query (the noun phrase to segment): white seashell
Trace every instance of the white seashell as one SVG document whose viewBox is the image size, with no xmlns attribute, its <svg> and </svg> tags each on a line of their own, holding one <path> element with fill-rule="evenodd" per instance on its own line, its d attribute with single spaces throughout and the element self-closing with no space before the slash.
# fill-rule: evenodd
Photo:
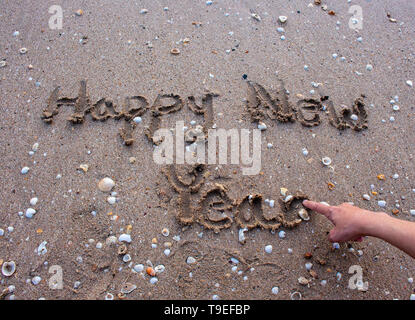
<svg viewBox="0 0 415 320">
<path fill-rule="evenodd" d="M 26 49 L 28 48 L 22 47 L 24 48 L 20 48 L 19 51 L 20 54 L 26 54 L 28 50 Z"/>
<path fill-rule="evenodd" d="M 35 197 L 30 200 L 30 204 L 33 206 L 37 204 L 38 200 L 38 199 L 39 198 Z"/>
<path fill-rule="evenodd" d="M 265 247 L 265 252 L 269 254 L 273 253 L 272 252 L 272 248 L 273 249 L 272 245 L 268 245 L 266 246 Z"/>
<path fill-rule="evenodd" d="M 368 71 L 372 71 L 373 70 L 373 66 L 369 64 L 367 64 L 366 69 Z"/>
<path fill-rule="evenodd" d="M 142 118 L 138 116 L 134 118 L 133 119 L 133 120 L 136 124 L 137 122 L 137 124 L 142 122 Z"/>
<path fill-rule="evenodd" d="M 121 289 L 121 293 L 126 294 L 128 294 L 135 290 L 137 287 L 137 286 L 131 283 L 127 282 L 128 283 L 125 283 Z"/>
<path fill-rule="evenodd" d="M 113 300 L 114 299 L 114 295 L 111 293 L 107 293 L 105 296 L 105 300 Z"/>
<path fill-rule="evenodd" d="M 357 121 L 358 120 L 358 116 L 356 114 L 352 114 L 350 118 L 354 121 Z"/>
<path fill-rule="evenodd" d="M 2 60 L 0 62 L 0 68 L 2 68 L 6 66 L 7 65 L 6 61 Z"/>
<path fill-rule="evenodd" d="M 32 218 L 35 213 L 36 215 L 36 210 L 32 208 L 28 208 L 26 211 L 25 216 L 28 218 Z"/>
<path fill-rule="evenodd" d="M 313 265 L 313 264 L 309 262 L 305 264 L 306 270 L 311 270 L 311 269 Z"/>
<path fill-rule="evenodd" d="M 386 206 L 386 201 L 382 200 L 379 200 L 378 203 L 379 206 L 383 208 L 384 207 Z"/>
<path fill-rule="evenodd" d="M 291 300 L 301 300 L 302 296 L 300 292 L 296 291 L 292 293 L 291 294 L 290 296 Z"/>
<path fill-rule="evenodd" d="M 252 18 L 258 21 L 261 21 L 261 17 L 257 14 L 256 13 L 252 13 L 251 16 Z"/>
<path fill-rule="evenodd" d="M 14 273 L 16 270 L 16 265 L 14 261 L 7 261 L 9 262 L 4 262 L 2 266 L 2 273 L 4 276 L 9 277 L 14 274 Z"/>
<path fill-rule="evenodd" d="M 33 285 L 35 285 L 39 284 L 41 280 L 42 280 L 40 276 L 36 276 L 34 277 L 33 277 L 31 281 Z"/>
<path fill-rule="evenodd" d="M 302 285 L 307 285 L 309 284 L 309 280 L 302 276 L 298 278 L 298 282 Z"/>
<path fill-rule="evenodd" d="M 306 156 L 309 154 L 308 150 L 305 148 L 303 148 L 302 151 L 303 155 Z"/>
<path fill-rule="evenodd" d="M 409 299 L 413 301 L 415 300 L 415 294 L 411 294 Z"/>
<path fill-rule="evenodd" d="M 245 235 L 244 233 L 249 230 L 246 228 L 241 228 L 243 229 L 239 229 L 238 237 L 238 241 L 242 244 L 244 244 L 246 241 Z"/>
<path fill-rule="evenodd" d="M 280 193 L 282 196 L 286 196 L 286 194 L 288 191 L 288 189 L 286 188 L 280 188 Z"/>
<path fill-rule="evenodd" d="M 37 249 L 37 253 L 38 255 L 42 255 L 46 254 L 48 250 L 47 251 L 46 244 L 47 246 L 47 241 L 43 241 L 38 247 Z"/>
<path fill-rule="evenodd" d="M 267 129 L 267 127 L 265 123 L 261 122 L 257 124 L 259 125 L 257 126 L 259 130 L 263 131 Z"/>
<path fill-rule="evenodd" d="M 411 216 L 414 216 L 415 218 L 415 209 L 411 209 L 410 212 Z"/>
<path fill-rule="evenodd" d="M 278 235 L 280 236 L 278 237 L 282 239 L 283 237 L 284 239 L 286 235 L 285 231 L 283 231 L 281 230 Z"/>
<path fill-rule="evenodd" d="M 167 228 L 163 228 L 162 233 L 163 236 L 168 237 L 169 235 L 169 229 Z"/>
<path fill-rule="evenodd" d="M 107 177 L 106 177 L 101 180 L 100 180 L 98 184 L 98 188 L 103 192 L 110 192 L 115 185 L 115 183 L 111 178 Z"/>
<path fill-rule="evenodd" d="M 31 169 L 28 167 L 23 167 L 21 170 L 21 174 L 25 174 L 29 172 L 28 171 Z"/>
<path fill-rule="evenodd" d="M 413 87 L 413 82 L 411 80 L 407 80 L 406 83 L 408 86 Z"/>
<path fill-rule="evenodd" d="M 285 16 L 279 16 L 279 20 L 281 23 L 285 23 L 286 22 L 288 18 Z"/>
<path fill-rule="evenodd" d="M 364 200 L 365 200 L 369 201 L 370 200 L 370 196 L 367 194 L 363 194 L 363 196 L 362 196 Z"/>
<path fill-rule="evenodd" d="M 148 10 L 146 9 L 141 9 L 140 12 L 140 14 L 144 14 L 148 13 Z"/>
<path fill-rule="evenodd" d="M 291 200 L 293 197 L 292 195 L 289 195 L 285 197 L 284 201 L 285 203 Z"/>
<path fill-rule="evenodd" d="M 158 282 L 158 278 L 157 277 L 153 277 L 150 279 L 150 283 L 153 284 L 157 283 Z"/>
<path fill-rule="evenodd" d="M 122 259 L 124 260 L 122 261 L 126 263 L 131 261 L 131 256 L 129 254 L 125 254 Z"/>
<path fill-rule="evenodd" d="M 218 295 L 216 295 L 216 294 L 212 296 L 212 300 L 219 300 L 220 299 Z"/>
<path fill-rule="evenodd" d="M 4 234 L 4 229 L 1 229 L 0 227 L 0 236 L 3 236 Z"/>
<path fill-rule="evenodd" d="M 339 243 L 336 242 L 332 244 L 333 249 L 340 249 L 340 247 Z"/>
<path fill-rule="evenodd" d="M 116 203 L 117 199 L 115 197 L 111 196 L 110 195 L 107 199 L 107 202 L 112 205 Z"/>
<path fill-rule="evenodd" d="M 299 210 L 298 214 L 301 219 L 305 221 L 309 221 L 310 219 L 309 215 L 306 209 L 303 208 Z"/>
<path fill-rule="evenodd" d="M 277 295 L 279 292 L 279 288 L 277 287 L 273 287 L 271 291 L 274 295 Z"/>
<path fill-rule="evenodd" d="M 125 242 L 130 243 L 131 241 L 131 235 L 127 234 L 121 234 L 118 239 L 119 242 Z"/>
<path fill-rule="evenodd" d="M 169 256 L 171 252 L 170 249 L 165 249 L 164 252 L 165 255 L 168 256 Z"/>
<path fill-rule="evenodd" d="M 142 272 L 144 269 L 144 265 L 142 264 L 138 264 L 133 267 L 134 271 L 138 272 Z"/>
<path fill-rule="evenodd" d="M 279 33 L 284 33 L 285 31 L 285 29 L 281 27 L 278 27 L 277 30 Z"/>
<path fill-rule="evenodd" d="M 189 264 L 192 264 L 196 262 L 196 259 L 194 257 L 190 256 L 189 256 L 186 261 L 188 265 Z"/>
<path fill-rule="evenodd" d="M 161 273 L 165 271 L 165 266 L 163 265 L 157 265 L 154 269 L 156 273 Z"/>
<path fill-rule="evenodd" d="M 322 159 L 322 163 L 326 166 L 329 166 L 330 165 L 332 161 L 331 158 L 327 157 L 323 157 Z"/>
<path fill-rule="evenodd" d="M 118 239 L 114 236 L 109 236 L 106 240 L 106 244 L 108 245 L 115 244 L 117 240 Z"/>
</svg>

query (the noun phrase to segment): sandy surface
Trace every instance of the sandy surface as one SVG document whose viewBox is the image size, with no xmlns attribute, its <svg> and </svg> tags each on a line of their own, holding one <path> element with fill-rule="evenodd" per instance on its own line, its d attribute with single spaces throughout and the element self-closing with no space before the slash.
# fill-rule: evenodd
<svg viewBox="0 0 415 320">
<path fill-rule="evenodd" d="M 61 86 L 60 97 L 77 97 L 80 80 L 86 80 L 91 104 L 104 97 L 121 106 L 126 96 L 144 95 L 151 105 L 159 93 L 178 93 L 184 100 L 193 94 L 198 100 L 206 90 L 218 92 L 213 105 L 215 123 L 218 128 L 256 128 L 246 109 L 247 81 L 242 78 L 243 74 L 272 92 L 280 79 L 284 80 L 292 105 L 299 101 L 298 94 L 313 98 L 311 82 L 318 82 L 338 110 L 342 104 L 350 108 L 359 94 L 365 94 L 368 128 L 359 132 L 348 129 L 341 131 L 330 125 L 328 116 L 320 112 L 321 124 L 310 129 L 297 122 L 282 124 L 275 120 L 264 119 L 268 127 L 262 134 L 262 175 L 243 176 L 237 165 L 207 166 L 211 174 L 199 192 L 191 196 L 194 202 L 215 183 L 226 185 L 231 200 L 257 193 L 276 202 L 274 209 L 264 204 L 266 212 L 279 212 L 280 187 L 302 191 L 312 199 L 333 204 L 350 201 L 366 209 L 379 210 L 378 200 L 386 200 L 386 210 L 390 215 L 398 203 L 397 218 L 414 221 L 409 212 L 415 208 L 414 121 L 414 89 L 406 84 L 407 80 L 415 81 L 414 63 L 415 3 L 411 1 L 322 1 L 337 14 L 332 16 L 318 6 L 309 7 L 307 1 L 215 1 L 209 7 L 205 1 L 66 1 L 63 7 L 63 30 L 50 30 L 48 26 L 50 1 L 42 0 L 33 5 L 31 1 L 5 1 L 0 8 L 0 59 L 6 60 L 6 66 L 0 69 L 0 126 L 1 152 L 0 227 L 5 233 L 0 238 L 0 261 L 16 261 L 16 272 L 10 277 L 1 276 L 0 289 L 15 285 L 14 295 L 8 294 L 5 299 L 102 299 L 111 292 L 116 299 L 126 282 L 136 285 L 136 289 L 121 299 L 212 299 L 215 294 L 222 299 L 289 299 L 293 292 L 301 292 L 303 299 L 408 299 L 415 287 L 407 279 L 415 276 L 414 260 L 387 244 L 372 238 L 360 243 L 343 244 L 334 251 L 326 236 L 331 224 L 316 214 L 292 230 L 282 227 L 274 233 L 256 228 L 246 233 L 247 240 L 244 246 L 238 242 L 238 228 L 235 223 L 216 234 L 196 223 L 184 228 L 176 219 L 178 195 L 153 159 L 153 147 L 143 133 L 152 119 L 148 111 L 133 133 L 134 145 L 124 146 L 118 132 L 125 120 L 94 121 L 86 114 L 84 124 L 73 125 L 67 119 L 74 109 L 63 105 L 51 124 L 44 123 L 40 117 L 55 86 Z M 132 242 L 127 246 L 132 262 L 123 262 L 117 251 L 120 244 L 106 245 L 106 239 L 130 231 Z M 369 287 L 366 292 L 348 289 L 351 265 L 361 266 Z M 200 122 L 202 118 L 184 108 L 180 113 L 163 116 L 163 127 L 173 127 L 176 120 Z M 349 7 L 355 3 L 363 8 L 364 28 L 357 32 L 349 28 Z M 112 205 L 107 202 L 108 195 L 97 188 L 98 181 L 107 176 L 114 180 L 117 202 Z M 158 282 L 152 285 L 146 272 L 131 272 L 136 263 L 146 266 L 164 265 L 164 272 L 157 274 Z M 49 267 L 59 265 L 63 272 L 63 290 L 49 288 Z M 284 41 L 277 31 L 279 14 L 287 16 Z M 31 220 L 18 214 L 30 207 L 38 211 Z M 400 111 L 393 111 L 389 100 L 399 96 Z M 325 156 L 332 158 L 332 168 L 324 167 L 320 159 Z M 315 280 L 304 267 L 307 262 L 312 262 Z M 301 275 L 311 281 L 307 287 L 297 283 Z M 37 254 L 38 246 L 45 241 L 47 253 Z M 164 255 L 166 242 L 171 242 L 171 256 Z M 274 246 L 271 255 L 264 252 L 265 245 Z M 30 282 L 36 275 L 42 279 L 36 286 Z M 261 16 L 261 22 L 251 18 L 251 11 Z M 38 150 L 29 156 L 34 142 L 39 144 Z M 171 48 L 180 48 L 180 55 L 171 55 Z M 82 163 L 90 166 L 87 172 L 78 169 Z M 189 255 L 197 259 L 193 265 L 186 262 Z M 169 237 L 161 235 L 162 228 L 169 228 Z M 284 240 L 277 237 L 280 230 L 287 232 Z M 372 195 L 370 201 L 361 199 L 365 193 Z M 33 206 L 29 202 L 34 196 L 40 200 Z M 27 174 L 20 174 L 24 166 L 31 168 Z M 240 260 L 235 270 L 231 257 Z M 314 256 L 308 261 L 304 257 L 306 251 Z M 18 53 L 21 47 L 27 47 L 27 54 Z M 279 287 L 278 295 L 271 292 L 272 287 Z M 377 180 L 379 174 L 385 174 L 385 181 Z M 398 22 L 389 22 L 387 12 Z M 306 157 L 301 151 L 304 147 L 310 152 Z M 73 14 L 79 9 L 83 10 L 83 16 Z M 152 246 L 152 238 L 157 238 L 157 247 Z M 365 70 L 368 63 L 374 67 L 372 71 Z M 179 41 L 186 38 L 191 40 L 185 45 Z M 377 195 L 370 194 L 372 183 Z M 328 181 L 336 186 L 329 191 Z"/>
</svg>

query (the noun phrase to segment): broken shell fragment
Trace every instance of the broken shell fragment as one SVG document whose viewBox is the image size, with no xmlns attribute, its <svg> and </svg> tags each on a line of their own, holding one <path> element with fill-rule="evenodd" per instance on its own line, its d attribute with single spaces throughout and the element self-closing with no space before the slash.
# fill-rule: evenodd
<svg viewBox="0 0 415 320">
<path fill-rule="evenodd" d="M 292 292 L 290 296 L 291 300 L 301 300 L 302 298 L 302 296 L 300 292 Z"/>
<path fill-rule="evenodd" d="M 5 63 L 7 62 L 3 60 L 1 61 L 0 62 L 0 68 L 1 68 L 5 67 L 7 63 Z"/>
<path fill-rule="evenodd" d="M 180 54 L 180 50 L 178 48 L 175 48 L 171 49 L 170 53 L 174 55 L 179 55 Z"/>
<path fill-rule="evenodd" d="M 127 253 L 127 249 L 128 250 L 126 245 L 124 244 L 123 244 L 119 246 L 118 249 L 118 255 L 125 255 Z"/>
<path fill-rule="evenodd" d="M 28 48 L 22 47 L 24 48 L 20 48 L 19 51 L 20 54 L 26 54 L 28 50 L 26 49 Z"/>
<path fill-rule="evenodd" d="M 278 18 L 281 23 L 285 23 L 286 22 L 288 18 L 285 16 L 279 16 L 279 18 Z"/>
<path fill-rule="evenodd" d="M 154 277 L 156 274 L 155 270 L 151 267 L 147 267 L 146 272 L 149 276 Z"/>
<path fill-rule="evenodd" d="M 111 178 L 107 177 L 106 177 L 101 180 L 100 180 L 98 184 L 98 188 L 103 192 L 110 192 L 115 185 L 115 183 Z"/>
<path fill-rule="evenodd" d="M 2 266 L 2 274 L 7 277 L 9 277 L 13 275 L 16 270 L 16 265 L 14 261 L 7 261 L 9 262 L 4 262 Z"/>
<path fill-rule="evenodd" d="M 261 21 L 261 17 L 257 14 L 256 13 L 252 13 L 251 16 L 252 18 L 258 21 Z"/>
<path fill-rule="evenodd" d="M 167 228 L 163 228 L 162 233 L 163 236 L 168 237 L 169 235 L 169 229 Z"/>
<path fill-rule="evenodd" d="M 126 294 L 128 294 L 135 290 L 137 287 L 137 286 L 131 283 L 127 282 L 126 282 L 121 289 L 121 293 Z"/>
<path fill-rule="evenodd" d="M 298 282 L 302 285 L 307 285 L 309 284 L 309 280 L 302 276 L 298 278 Z"/>
<path fill-rule="evenodd" d="M 301 218 L 301 219 L 305 221 L 309 221 L 310 219 L 309 215 L 306 209 L 303 208 L 299 210 L 298 214 Z"/>
</svg>

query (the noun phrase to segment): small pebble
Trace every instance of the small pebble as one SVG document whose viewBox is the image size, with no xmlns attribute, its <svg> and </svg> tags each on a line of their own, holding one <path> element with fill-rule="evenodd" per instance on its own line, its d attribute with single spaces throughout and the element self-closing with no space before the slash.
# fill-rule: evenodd
<svg viewBox="0 0 415 320">
<path fill-rule="evenodd" d="M 133 267 L 134 271 L 136 271 L 138 273 L 143 271 L 144 269 L 144 265 L 142 264 L 138 264 Z"/>
<path fill-rule="evenodd" d="M 190 256 L 189 256 L 186 261 L 188 265 L 189 264 L 192 264 L 196 262 L 196 259 L 194 257 Z"/>
<path fill-rule="evenodd" d="M 279 288 L 277 287 L 273 287 L 272 290 L 271 290 L 274 295 L 277 295 L 279 292 Z"/>
<path fill-rule="evenodd" d="M 286 237 L 286 235 L 285 231 L 282 231 L 282 230 L 277 234 L 280 236 L 278 237 L 282 239 Z"/>
<path fill-rule="evenodd" d="M 36 210 L 32 208 L 28 208 L 26 211 L 25 216 L 28 218 L 32 218 L 35 213 L 36 215 Z"/>
<path fill-rule="evenodd" d="M 273 253 L 272 252 L 272 248 L 273 249 L 272 245 L 268 245 L 266 246 L 265 247 L 265 252 L 269 254 Z"/>
<path fill-rule="evenodd" d="M 368 71 L 372 71 L 373 70 L 373 66 L 369 64 L 367 64 L 366 69 Z"/>
<path fill-rule="evenodd" d="M 386 207 L 386 202 L 383 200 L 379 200 L 378 203 L 379 206 L 383 208 Z"/>
</svg>

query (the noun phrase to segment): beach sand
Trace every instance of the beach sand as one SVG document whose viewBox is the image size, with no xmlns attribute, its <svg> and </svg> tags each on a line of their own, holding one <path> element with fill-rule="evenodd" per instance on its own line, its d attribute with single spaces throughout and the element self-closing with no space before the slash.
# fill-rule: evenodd
<svg viewBox="0 0 415 320">
<path fill-rule="evenodd" d="M 282 226 L 274 232 L 257 227 L 245 233 L 246 244 L 239 243 L 237 221 L 216 233 L 195 221 L 185 227 L 178 219 L 180 197 L 162 171 L 167 168 L 153 161 L 153 146 L 145 135 L 145 128 L 151 124 L 153 114 L 146 112 L 132 133 L 133 145 L 125 146 L 118 132 L 127 122 L 123 119 L 93 121 L 88 113 L 81 124 L 73 124 L 66 119 L 75 111 L 73 107 L 62 105 L 50 124 L 41 119 L 52 91 L 60 86 L 59 97 L 77 98 L 81 80 L 87 80 L 87 90 L 91 105 L 104 97 L 120 107 L 131 96 L 146 96 L 150 108 L 159 94 L 177 94 L 185 101 L 181 111 L 162 116 L 162 128 L 174 128 L 175 122 L 182 119 L 189 128 L 192 120 L 203 125 L 203 116 L 196 115 L 187 108 L 187 97 L 195 96 L 198 103 L 206 91 L 218 93 L 213 99 L 213 122 L 217 128 L 257 129 L 247 109 L 248 81 L 258 83 L 273 95 L 283 79 L 292 107 L 303 97 L 319 99 L 323 90 L 338 111 L 343 104 L 349 108 L 363 93 L 368 127 L 360 131 L 350 129 L 340 130 L 331 125 L 325 112 L 319 112 L 321 124 L 307 128 L 298 121 L 286 123 L 265 118 L 266 130 L 262 131 L 261 174 L 244 176 L 238 165 L 206 165 L 203 172 L 207 175 L 200 189 L 189 195 L 194 207 L 206 192 L 217 184 L 226 189 L 229 205 L 255 193 L 275 201 L 274 209 L 264 202 L 263 210 L 271 215 L 282 211 L 278 203 L 281 187 L 294 193 L 299 189 L 311 199 L 336 204 L 350 202 L 369 210 L 384 211 L 401 219 L 415 221 L 409 210 L 415 209 L 414 120 L 414 89 L 405 82 L 414 81 L 415 5 L 414 1 L 323 1 L 327 9 L 301 1 L 214 1 L 209 5 L 204 1 L 73 1 L 63 4 L 62 30 L 51 30 L 48 25 L 52 1 L 36 1 L 7 1 L 1 5 L 0 59 L 7 62 L 0 70 L 0 125 L 1 151 L 0 227 L 5 233 L 0 238 L 0 260 L 16 262 L 16 272 L 10 277 L 1 276 L 0 289 L 15 286 L 14 292 L 2 295 L 6 299 L 103 299 L 110 293 L 117 299 L 289 299 L 295 291 L 304 299 L 408 299 L 415 288 L 407 279 L 415 276 L 414 259 L 378 239 L 368 238 L 360 243 L 345 243 L 335 250 L 326 237 L 332 225 L 323 217 L 311 211 L 311 219 L 291 229 Z M 132 241 L 126 245 L 131 261 L 125 263 L 119 253 L 120 243 L 107 244 L 107 237 L 130 233 Z M 366 291 L 349 288 L 349 268 L 356 265 L 362 268 L 362 281 L 369 283 Z M 99 190 L 97 184 L 104 176 L 114 179 L 116 204 L 108 204 L 108 194 Z M 361 6 L 363 15 L 363 28 L 357 31 L 349 27 L 351 5 Z M 54 270 L 62 270 L 63 289 L 55 289 L 49 285 Z M 151 283 L 146 267 L 164 265 L 164 271 L 157 274 L 157 283 Z M 130 294 L 120 294 L 126 282 L 137 287 Z M 30 206 L 37 211 L 31 220 L 23 216 Z M 400 109 L 394 112 L 390 102 L 396 95 Z M 206 217 L 207 204 L 193 213 Z M 330 168 L 321 163 L 322 157 L 331 157 Z M 131 271 L 138 263 L 145 267 L 140 273 Z M 308 285 L 299 284 L 299 277 L 308 278 Z M 281 15 L 289 17 L 283 25 L 277 19 Z M 386 208 L 379 207 L 378 200 L 386 200 Z M 272 253 L 265 253 L 266 245 L 273 245 Z M 32 284 L 33 277 L 41 277 L 40 284 Z M 47 251 L 37 250 L 45 240 Z M 162 228 L 169 228 L 169 236 L 162 235 Z M 34 143 L 39 143 L 38 149 L 30 155 Z M 29 203 L 34 196 L 39 200 L 34 206 Z M 172 48 L 179 48 L 180 54 L 171 54 Z M 80 169 L 81 164 L 89 165 L 86 172 Z M 312 262 L 311 274 L 304 266 Z M 28 173 L 21 174 L 22 167 L 29 167 Z M 369 201 L 362 199 L 363 194 L 371 195 Z M 259 15 L 262 21 L 252 18 L 252 13 Z M 285 238 L 278 237 L 281 230 L 286 232 Z M 188 263 L 188 257 L 196 258 L 194 263 Z M 273 294 L 272 287 L 278 287 L 278 294 Z M 232 206 L 231 217 L 238 208 Z M 25 46 L 27 53 L 18 53 Z"/>
</svg>

